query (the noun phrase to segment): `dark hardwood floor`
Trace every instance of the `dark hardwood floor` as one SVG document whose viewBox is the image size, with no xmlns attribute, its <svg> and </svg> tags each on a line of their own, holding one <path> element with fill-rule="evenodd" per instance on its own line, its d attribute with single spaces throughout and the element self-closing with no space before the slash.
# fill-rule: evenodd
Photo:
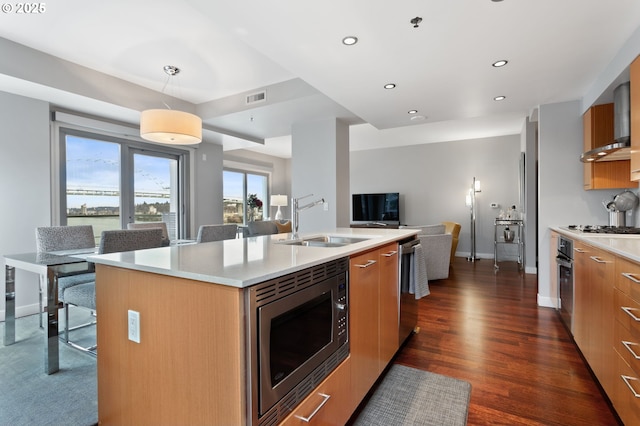
<svg viewBox="0 0 640 426">
<path fill-rule="evenodd" d="M 537 307 L 537 276 L 518 271 L 516 262 L 500 262 L 500 271 L 494 272 L 492 259 L 469 263 L 463 258 L 456 258 L 449 279 L 429 282 L 431 294 L 419 301 L 419 332 L 410 337 L 395 359 L 397 363 L 465 380 L 473 384 L 468 421 L 468 425 L 616 425 L 620 424 L 554 309 Z"/>
</svg>

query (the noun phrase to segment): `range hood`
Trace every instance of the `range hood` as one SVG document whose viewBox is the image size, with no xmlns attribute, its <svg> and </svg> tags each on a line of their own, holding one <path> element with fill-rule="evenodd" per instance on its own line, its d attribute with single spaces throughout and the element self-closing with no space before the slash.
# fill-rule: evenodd
<svg viewBox="0 0 640 426">
<path fill-rule="evenodd" d="M 630 156 L 630 82 L 625 82 L 614 89 L 614 141 L 610 144 L 588 151 L 582 154 L 580 158 L 581 162 L 628 160 Z"/>
</svg>

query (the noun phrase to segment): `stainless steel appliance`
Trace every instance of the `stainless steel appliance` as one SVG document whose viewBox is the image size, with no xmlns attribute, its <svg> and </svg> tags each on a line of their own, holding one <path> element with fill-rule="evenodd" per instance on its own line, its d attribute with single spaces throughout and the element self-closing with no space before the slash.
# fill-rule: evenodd
<svg viewBox="0 0 640 426">
<path fill-rule="evenodd" d="M 409 293 L 409 282 L 412 271 L 412 267 L 415 254 L 415 246 L 421 243 L 419 239 L 411 239 L 401 241 L 399 247 L 399 257 L 400 261 L 399 270 L 399 342 L 401 346 L 417 325 L 418 307 L 415 295 Z"/>
<path fill-rule="evenodd" d="M 247 348 L 249 408 L 252 424 L 265 425 L 276 425 L 336 367 L 349 355 L 348 310 L 348 275 L 349 261 L 346 257 L 265 282 L 249 288 L 246 295 L 248 350 Z"/>
<path fill-rule="evenodd" d="M 558 239 L 558 244 L 556 262 L 557 266 L 559 309 L 560 315 L 562 320 L 572 334 L 572 323 L 574 300 L 574 286 L 573 263 L 573 241 L 560 235 Z"/>
<path fill-rule="evenodd" d="M 601 234 L 605 234 L 632 235 L 640 234 L 640 228 L 636 227 L 624 226 L 614 226 L 592 225 L 569 225 L 567 228 L 572 231 L 579 233 Z"/>
</svg>

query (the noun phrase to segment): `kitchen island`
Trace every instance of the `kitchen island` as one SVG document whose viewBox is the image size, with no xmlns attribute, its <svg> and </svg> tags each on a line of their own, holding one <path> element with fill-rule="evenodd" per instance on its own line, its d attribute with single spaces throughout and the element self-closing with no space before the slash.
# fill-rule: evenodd
<svg viewBox="0 0 640 426">
<path fill-rule="evenodd" d="M 351 385 L 368 390 L 389 360 L 388 341 L 395 341 L 394 353 L 398 348 L 397 317 L 382 305 L 389 300 L 397 306 L 398 270 L 397 242 L 416 236 L 416 230 L 358 229 L 344 228 L 323 234 L 353 239 L 353 244 L 322 247 L 287 244 L 291 234 L 282 234 L 96 256 L 89 259 L 96 263 L 96 296 L 98 317 L 98 410 L 100 424 L 257 424 L 251 401 L 253 393 L 250 377 L 250 332 L 247 328 L 248 306 L 246 297 L 247 291 L 258 284 L 343 259 L 349 259 L 351 290 L 351 353 L 317 388 L 336 385 L 338 394 L 323 406 L 323 417 L 346 420 L 364 396 L 363 391 L 351 392 Z M 139 343 L 130 339 L 129 310 L 138 313 Z M 352 269 L 375 257 L 386 261 L 360 275 Z M 360 381 L 360 366 L 374 365 Z M 292 414 L 285 422 L 295 423 L 300 420 Z M 395 302 L 386 292 L 395 288 Z M 359 283 L 360 293 L 355 293 L 354 281 Z M 368 336 L 366 341 L 358 341 L 360 335 Z M 389 329 L 395 327 L 397 333 L 389 335 Z M 383 346 L 388 355 L 380 357 Z M 351 364 L 358 366 L 352 373 Z M 307 400 L 298 405 L 306 407 Z M 373 303 L 362 303 L 365 298 Z"/>
</svg>

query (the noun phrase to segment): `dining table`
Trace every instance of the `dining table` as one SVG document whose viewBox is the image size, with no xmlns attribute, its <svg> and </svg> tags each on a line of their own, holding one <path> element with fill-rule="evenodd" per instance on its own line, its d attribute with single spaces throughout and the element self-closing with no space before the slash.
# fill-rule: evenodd
<svg viewBox="0 0 640 426">
<path fill-rule="evenodd" d="M 46 300 L 45 314 L 46 322 L 44 329 L 44 372 L 49 375 L 59 371 L 59 349 L 58 312 L 60 307 L 58 297 L 58 279 L 67 276 L 95 272 L 95 264 L 86 260 L 86 256 L 95 254 L 95 250 L 71 250 L 64 252 L 39 252 L 4 255 L 5 263 L 5 327 L 4 346 L 16 344 L 15 331 L 15 303 L 16 293 L 24 289 L 24 283 L 16 283 L 16 269 L 31 272 L 39 275 L 42 294 L 40 298 Z M 42 311 L 37 314 L 42 316 Z"/>
</svg>

